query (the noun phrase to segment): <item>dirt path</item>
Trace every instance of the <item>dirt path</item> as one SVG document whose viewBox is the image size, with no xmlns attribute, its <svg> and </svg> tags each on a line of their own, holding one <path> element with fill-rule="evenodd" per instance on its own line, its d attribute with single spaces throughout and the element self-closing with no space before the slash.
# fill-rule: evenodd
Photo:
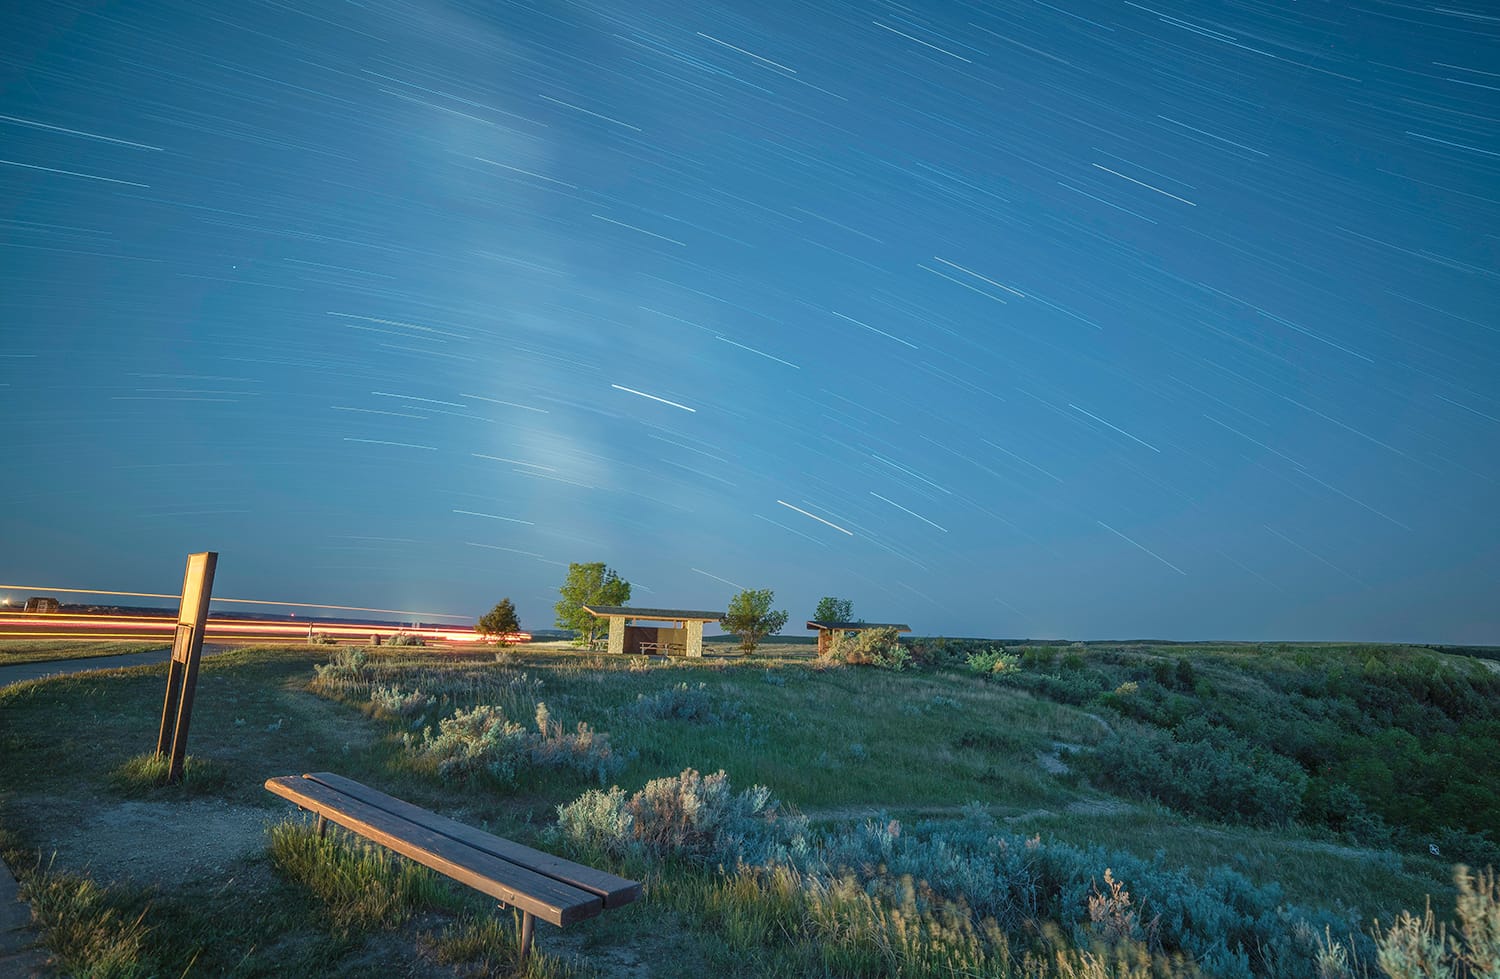
<svg viewBox="0 0 1500 979">
<path fill-rule="evenodd" d="M 213 798 L 166 802 L 133 799 L 99 806 L 74 799 L 45 797 L 22 800 L 13 805 L 30 819 L 39 811 L 59 816 L 38 844 L 56 870 L 90 876 L 101 883 L 127 882 L 170 889 L 190 881 L 222 876 L 240 859 L 266 849 L 265 826 L 281 815 L 266 809 L 233 804 Z M 170 845 L 142 845 L 146 840 L 171 840 Z"/>
</svg>

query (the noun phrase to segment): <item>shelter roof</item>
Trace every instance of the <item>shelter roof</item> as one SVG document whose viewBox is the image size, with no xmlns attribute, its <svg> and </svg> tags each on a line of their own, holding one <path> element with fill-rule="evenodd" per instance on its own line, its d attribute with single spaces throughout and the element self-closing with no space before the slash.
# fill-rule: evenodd
<svg viewBox="0 0 1500 979">
<path fill-rule="evenodd" d="M 880 628 L 892 628 L 900 632 L 912 632 L 911 628 L 905 624 L 854 622 L 824 621 L 818 621 L 808 620 L 806 626 L 808 630 L 862 631 Z"/>
<path fill-rule="evenodd" d="M 709 621 L 719 621 L 725 613 L 714 611 L 653 608 L 612 606 L 593 606 L 583 605 L 582 608 L 594 616 L 604 618 L 618 616 L 636 619 L 656 620 Z"/>
</svg>

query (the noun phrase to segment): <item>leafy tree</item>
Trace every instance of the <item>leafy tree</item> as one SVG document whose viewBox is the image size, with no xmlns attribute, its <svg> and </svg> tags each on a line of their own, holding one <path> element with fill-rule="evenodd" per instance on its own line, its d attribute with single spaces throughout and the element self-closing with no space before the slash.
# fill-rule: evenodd
<svg viewBox="0 0 1500 979">
<path fill-rule="evenodd" d="M 847 622 L 852 621 L 852 601 L 833 597 L 824 597 L 818 603 L 813 617 L 814 621 L 825 622 Z"/>
<path fill-rule="evenodd" d="M 771 611 L 775 593 L 769 589 L 745 589 L 730 601 L 726 615 L 719 620 L 723 628 L 740 636 L 740 650 L 745 653 L 753 651 L 762 639 L 779 631 L 786 623 L 788 616 L 786 611 Z"/>
<path fill-rule="evenodd" d="M 584 610 L 583 606 L 625 606 L 630 598 L 631 584 L 601 562 L 589 563 L 570 563 L 566 580 L 560 589 L 561 599 L 555 604 L 556 622 L 559 627 L 571 629 L 578 635 L 578 644 L 592 644 L 596 641 L 601 621 Z"/>
<path fill-rule="evenodd" d="M 515 607 L 511 599 L 505 597 L 494 608 L 479 619 L 475 627 L 477 632 L 484 636 L 500 637 L 522 631 Z"/>
</svg>

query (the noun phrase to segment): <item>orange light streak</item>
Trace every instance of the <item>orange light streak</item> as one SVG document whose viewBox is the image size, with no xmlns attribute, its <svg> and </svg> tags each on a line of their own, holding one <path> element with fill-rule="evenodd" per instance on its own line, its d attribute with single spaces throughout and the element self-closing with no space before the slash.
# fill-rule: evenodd
<svg viewBox="0 0 1500 979">
<path fill-rule="evenodd" d="M 440 617 L 466 619 L 471 616 L 448 613 L 438 613 L 337 605 L 212 597 L 210 603 L 266 605 L 281 607 L 315 608 L 331 610 L 362 611 L 436 618 Z M 68 594 L 78 594 L 177 599 L 182 598 L 178 594 L 144 593 L 116 591 L 74 589 L 43 586 L 0 584 L 0 589 L 11 589 L 22 591 L 54 592 Z"/>
<path fill-rule="evenodd" d="M 212 641 L 305 641 L 308 632 L 343 641 L 364 640 L 374 636 L 385 638 L 401 633 L 429 641 L 456 644 L 480 643 L 485 639 L 472 631 L 440 627 L 405 627 L 381 624 L 320 623 L 315 620 L 292 622 L 229 618 L 210 618 L 205 629 L 205 639 Z M 0 613 L 0 637 L 25 638 L 48 638 L 70 631 L 83 634 L 67 638 L 159 639 L 170 642 L 174 635 L 175 619 L 161 616 L 85 616 L 49 614 Z M 496 638 L 500 644 L 531 641 L 530 633 L 519 632 Z"/>
</svg>

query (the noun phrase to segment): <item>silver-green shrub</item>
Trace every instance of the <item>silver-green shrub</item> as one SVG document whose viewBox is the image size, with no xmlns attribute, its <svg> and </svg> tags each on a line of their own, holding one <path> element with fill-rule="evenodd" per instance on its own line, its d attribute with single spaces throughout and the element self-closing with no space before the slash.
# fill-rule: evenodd
<svg viewBox="0 0 1500 979">
<path fill-rule="evenodd" d="M 630 713 L 642 720 L 662 720 L 675 719 L 708 724 L 719 724 L 720 717 L 713 709 L 713 700 L 705 683 L 700 682 L 694 686 L 684 682 L 648 694 L 639 694 L 635 703 L 629 709 Z"/>
<path fill-rule="evenodd" d="M 1051 842 L 1005 833 L 979 806 L 957 821 L 920 823 L 910 828 L 883 818 L 812 837 L 803 818 L 788 818 L 763 786 L 736 795 L 723 771 L 706 777 L 690 769 L 678 776 L 655 780 L 633 795 L 617 787 L 588 793 L 558 809 L 557 833 L 577 844 L 619 856 L 683 858 L 704 865 L 790 874 L 802 887 L 821 892 L 846 886 L 879 898 L 912 893 L 914 913 L 945 915 L 961 908 L 975 934 L 1026 936 L 1048 921 L 1059 924 L 1079 949 L 1097 948 L 1099 942 L 1133 944 L 1154 953 L 1189 956 L 1208 975 L 1226 979 L 1272 976 L 1290 979 L 1328 979 L 1325 967 L 1335 962 L 1370 960 L 1375 946 L 1357 933 L 1345 944 L 1325 936 L 1352 934 L 1358 922 L 1286 904 L 1277 885 L 1258 886 L 1234 870 L 1221 866 L 1193 876 L 1124 851 Z"/>
<path fill-rule="evenodd" d="M 524 726 L 508 718 L 501 707 L 486 704 L 459 711 L 439 721 L 436 733 L 428 726 L 418 736 L 404 735 L 404 745 L 419 765 L 432 767 L 442 778 L 466 779 L 483 774 L 501 783 L 514 784 L 526 768 L 568 768 L 598 779 L 602 784 L 624 766 L 624 759 L 613 752 L 607 736 L 580 722 L 571 733 L 553 720 L 545 703 L 535 703 L 535 728 Z"/>
<path fill-rule="evenodd" d="M 616 785 L 607 791 L 591 790 L 572 803 L 558 807 L 558 832 L 572 842 L 619 856 L 673 857 L 707 865 L 769 864 L 786 858 L 787 848 L 806 833 L 806 819 L 787 812 L 763 785 L 735 793 L 724 770 L 705 776 L 690 768 L 675 776 L 651 780 L 642 790 L 628 795 Z"/>
<path fill-rule="evenodd" d="M 419 689 L 405 690 L 399 685 L 373 685 L 370 695 L 371 703 L 379 715 L 407 718 L 420 716 L 437 702 L 437 698 Z"/>
</svg>

